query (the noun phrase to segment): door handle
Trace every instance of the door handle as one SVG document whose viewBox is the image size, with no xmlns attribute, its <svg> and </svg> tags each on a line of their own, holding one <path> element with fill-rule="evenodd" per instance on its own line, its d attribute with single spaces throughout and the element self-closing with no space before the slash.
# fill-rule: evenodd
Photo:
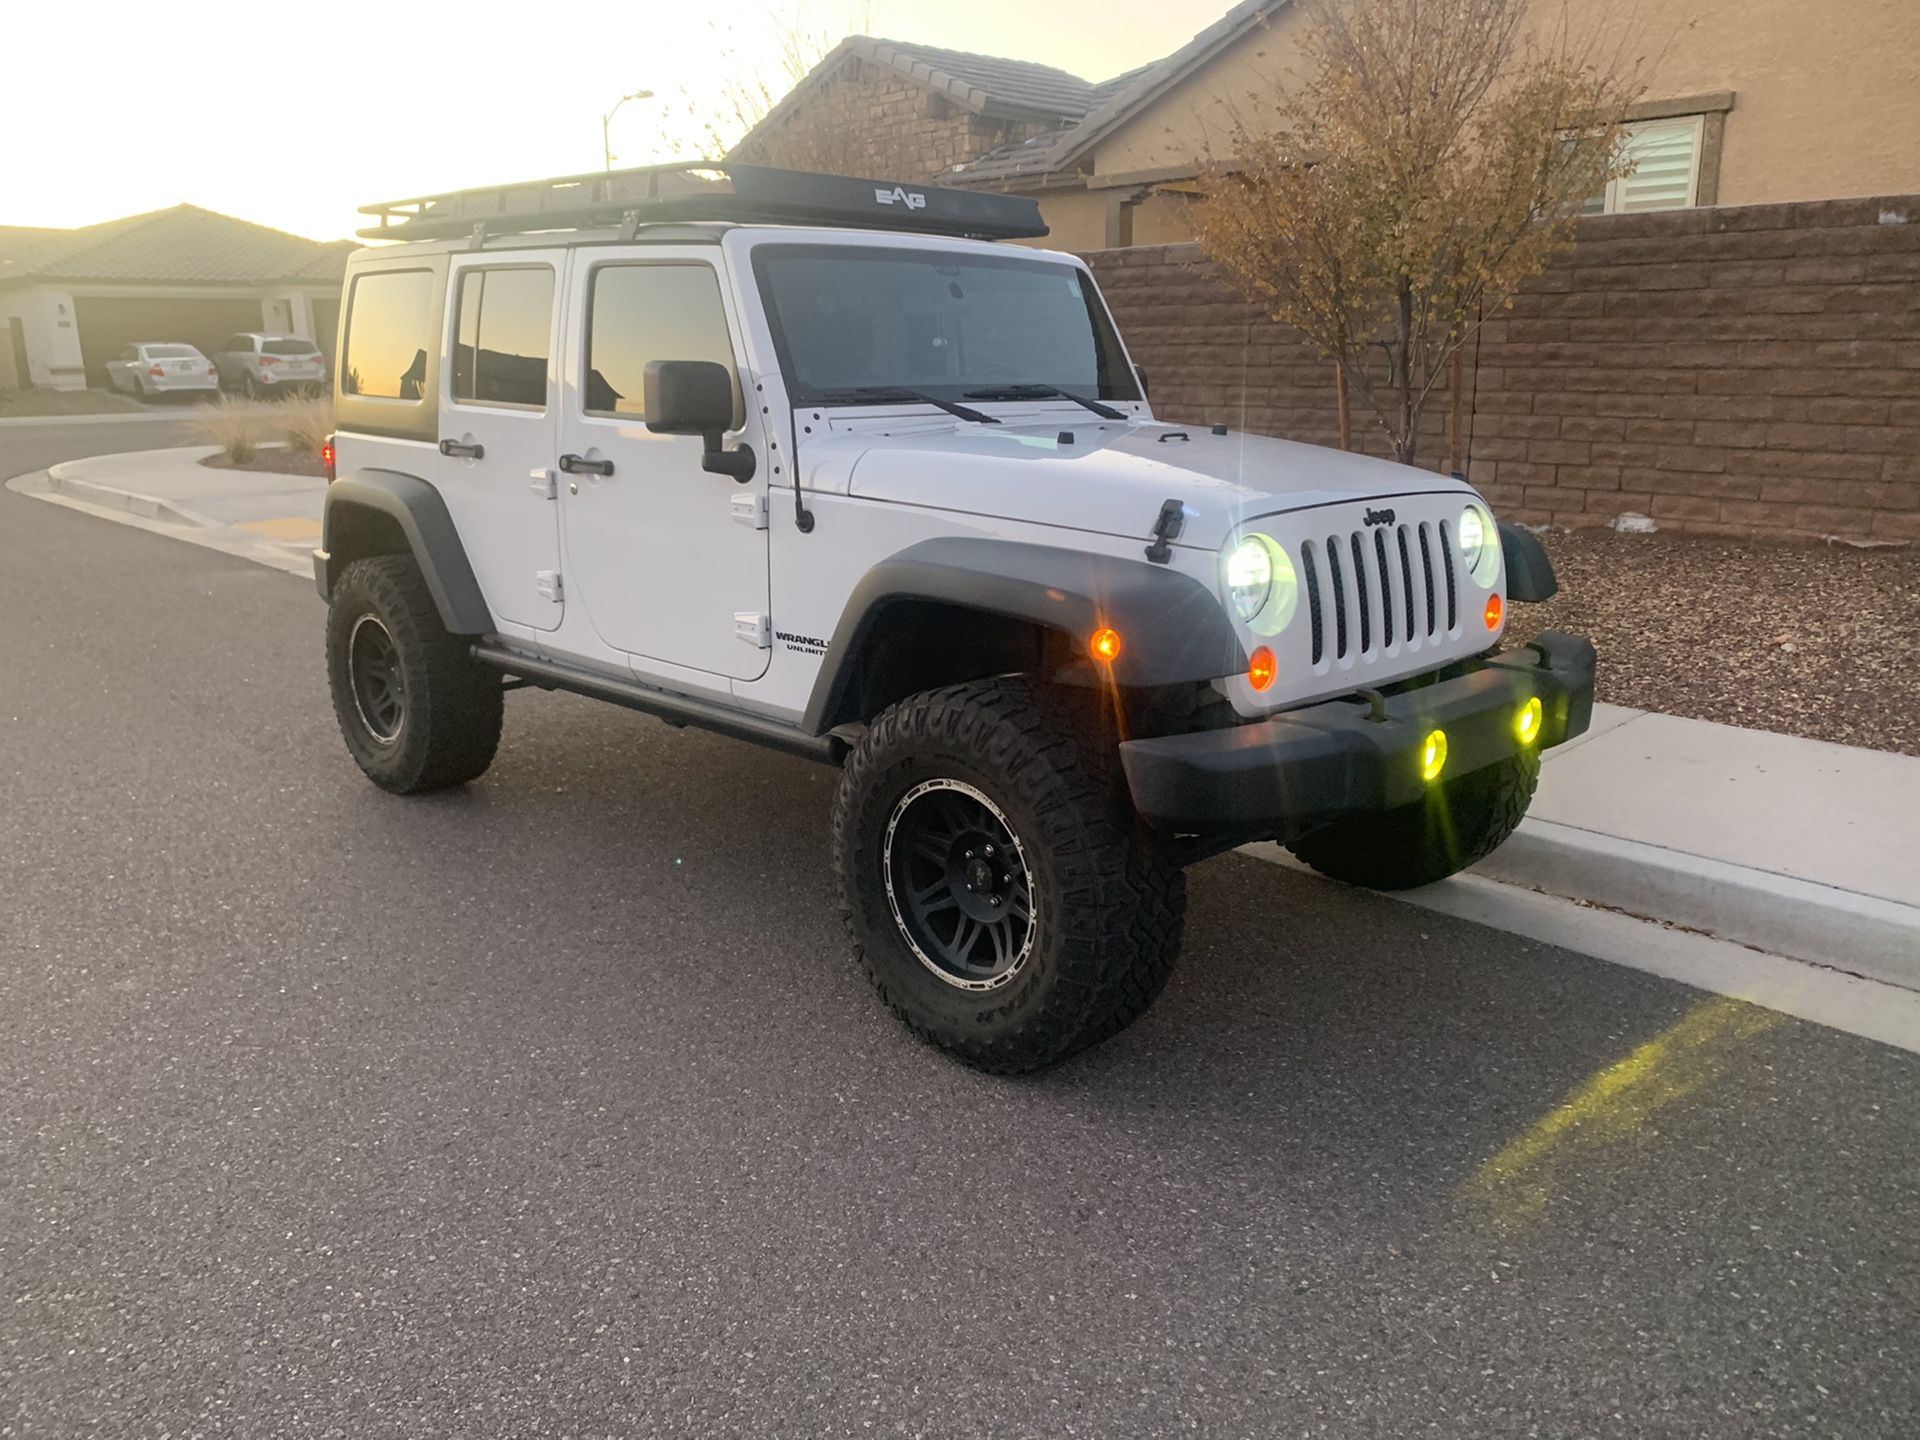
<svg viewBox="0 0 1920 1440">
<path fill-rule="evenodd" d="M 561 471 L 570 474 L 584 473 L 610 477 L 614 474 L 614 463 L 609 460 L 588 460 L 579 455 L 568 453 L 559 456 L 558 465 Z"/>
<path fill-rule="evenodd" d="M 443 456 L 481 459 L 484 455 L 484 446 L 480 443 L 466 444 L 450 439 L 440 439 L 438 447 L 439 451 Z"/>
</svg>

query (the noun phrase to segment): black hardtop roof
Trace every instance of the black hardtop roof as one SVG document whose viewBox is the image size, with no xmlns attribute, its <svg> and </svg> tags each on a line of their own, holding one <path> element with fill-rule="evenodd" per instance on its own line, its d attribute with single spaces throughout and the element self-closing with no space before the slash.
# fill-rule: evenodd
<svg viewBox="0 0 1920 1440">
<path fill-rule="evenodd" d="M 921 184 L 808 173 L 721 161 L 698 161 L 575 175 L 406 198 L 359 207 L 379 222 L 357 232 L 363 238 L 402 241 L 468 236 L 483 242 L 488 235 L 621 225 L 632 235 L 643 224 L 682 221 L 785 224 L 912 232 L 980 239 L 1040 238 L 1049 232 L 1031 197 L 947 189 Z"/>
</svg>

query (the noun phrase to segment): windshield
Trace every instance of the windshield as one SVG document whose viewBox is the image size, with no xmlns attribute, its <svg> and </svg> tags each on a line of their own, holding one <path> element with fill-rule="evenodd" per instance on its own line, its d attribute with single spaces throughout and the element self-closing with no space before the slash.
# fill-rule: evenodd
<svg viewBox="0 0 1920 1440">
<path fill-rule="evenodd" d="M 191 346 L 172 344 L 156 344 L 144 346 L 144 353 L 148 359 L 167 358 L 198 358 L 200 353 Z"/>
<path fill-rule="evenodd" d="M 264 341 L 261 348 L 263 353 L 284 356 L 310 356 L 318 353 L 316 345 L 312 341 L 296 338 L 272 339 Z"/>
<path fill-rule="evenodd" d="M 1050 387 L 1091 399 L 1130 400 L 1141 398 L 1113 328 L 1085 272 L 1056 261 L 938 251 L 830 246 L 769 246 L 756 249 L 754 263 L 784 372 L 799 403 L 857 402 L 856 390 L 918 391 L 947 400 L 982 398 L 1024 386 Z"/>
</svg>

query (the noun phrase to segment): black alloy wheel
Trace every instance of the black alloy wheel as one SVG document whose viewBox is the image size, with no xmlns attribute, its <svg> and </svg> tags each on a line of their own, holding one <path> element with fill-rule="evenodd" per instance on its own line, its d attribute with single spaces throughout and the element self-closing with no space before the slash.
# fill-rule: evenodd
<svg viewBox="0 0 1920 1440">
<path fill-rule="evenodd" d="M 895 805 L 885 832 L 881 858 L 889 907 L 903 939 L 919 961 L 939 979 L 964 991 L 994 990 L 1012 981 L 1032 954 L 1038 923 L 1034 879 L 1021 842 L 1004 813 L 980 790 L 952 778 L 933 778 L 912 786 Z"/>
<path fill-rule="evenodd" d="M 357 619 L 348 640 L 348 665 L 353 700 L 360 718 L 370 737 L 379 744 L 390 745 L 398 739 L 406 718 L 406 688 L 398 648 L 380 617 L 368 613 Z"/>
</svg>

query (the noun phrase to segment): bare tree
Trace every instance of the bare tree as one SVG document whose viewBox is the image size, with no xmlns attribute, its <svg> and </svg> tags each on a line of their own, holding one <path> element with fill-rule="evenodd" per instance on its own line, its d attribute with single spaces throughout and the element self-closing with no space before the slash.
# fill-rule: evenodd
<svg viewBox="0 0 1920 1440">
<path fill-rule="evenodd" d="M 773 59 L 762 66 L 733 72 L 717 92 L 680 92 L 679 105 L 702 154 L 830 172 L 856 173 L 868 150 L 858 128 L 817 107 L 777 125 L 746 150 L 736 154 L 740 141 L 770 114 L 778 103 L 828 56 L 847 34 L 872 34 L 881 7 L 878 0 L 838 4 L 827 22 L 820 21 L 803 1 L 784 13 L 769 7 L 752 25 L 776 40 Z M 746 53 L 734 24 L 714 24 L 716 53 Z"/>
<path fill-rule="evenodd" d="M 1271 97 L 1270 123 L 1236 119 L 1225 160 L 1208 163 L 1195 216 L 1198 242 L 1240 292 L 1334 360 L 1349 391 L 1376 420 L 1396 460 L 1414 461 L 1423 410 L 1456 352 L 1488 309 L 1500 307 L 1566 243 L 1584 202 L 1626 171 L 1618 123 L 1637 90 L 1633 65 L 1574 40 L 1565 19 L 1531 28 L 1528 0 L 1320 0 L 1309 20 L 1301 78 Z"/>
</svg>

